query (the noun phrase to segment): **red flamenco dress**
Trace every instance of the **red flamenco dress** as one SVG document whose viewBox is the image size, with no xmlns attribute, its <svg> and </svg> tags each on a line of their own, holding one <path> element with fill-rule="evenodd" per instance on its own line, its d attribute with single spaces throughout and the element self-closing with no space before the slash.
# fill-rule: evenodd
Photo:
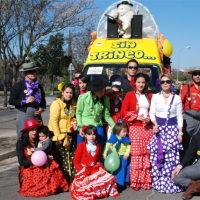
<svg viewBox="0 0 200 200">
<path fill-rule="evenodd" d="M 130 175 L 130 181 L 131 185 L 130 185 L 134 190 L 145 189 L 150 189 L 152 180 L 151 176 L 150 167 L 151 169 L 150 158 L 150 152 L 147 148 L 148 145 L 152 136 L 152 124 L 150 123 L 145 123 L 141 121 L 137 120 L 138 114 L 138 104 L 139 106 L 138 100 L 134 91 L 132 91 L 127 93 L 124 100 L 122 104 L 121 114 L 123 122 L 127 123 L 129 127 L 129 137 L 131 141 L 131 152 Z M 151 95 L 149 95 L 149 100 L 151 97 Z"/>
<path fill-rule="evenodd" d="M 53 160 L 49 160 L 49 167 L 46 167 L 46 165 L 39 167 L 32 165 L 31 162 L 30 158 L 32 153 L 29 146 L 25 148 L 23 146 L 19 141 L 17 144 L 17 154 L 20 165 L 24 162 L 24 166 L 20 166 L 19 169 L 19 192 L 22 196 L 35 197 L 43 197 L 47 196 L 52 195 L 58 192 L 68 191 L 69 187 L 67 181 L 66 181 L 62 172 L 60 169 L 58 164 Z"/>
<path fill-rule="evenodd" d="M 115 182 L 116 178 L 105 170 L 103 165 L 101 163 L 97 162 L 100 158 L 101 148 L 100 144 L 97 144 L 96 148 L 96 152 L 93 156 L 87 149 L 86 144 L 84 141 L 79 144 L 75 153 L 74 161 L 74 165 L 78 172 L 76 175 L 74 180 L 70 187 L 71 197 L 75 200 L 95 200 L 96 198 L 100 198 L 110 196 L 115 197 L 119 196 L 119 194 L 116 188 L 117 187 Z M 88 181 L 87 183 L 83 180 L 87 177 L 88 177 Z"/>
</svg>

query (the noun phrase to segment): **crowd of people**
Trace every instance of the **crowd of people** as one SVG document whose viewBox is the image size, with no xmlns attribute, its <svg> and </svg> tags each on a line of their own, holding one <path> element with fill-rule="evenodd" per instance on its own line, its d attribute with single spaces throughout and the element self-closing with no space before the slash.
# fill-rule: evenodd
<svg viewBox="0 0 200 200">
<path fill-rule="evenodd" d="M 200 137 L 199 133 L 200 107 L 200 68 L 195 69 L 190 72 L 192 76 L 192 83 L 183 86 L 179 95 L 171 90 L 173 81 L 170 74 L 161 74 L 159 80 L 160 92 L 152 95 L 148 89 L 147 75 L 143 73 L 138 73 L 138 62 L 134 59 L 127 61 L 126 70 L 126 77 L 120 77 L 113 82 L 109 90 L 105 89 L 108 83 L 108 77 L 103 75 L 95 77 L 91 80 L 80 72 L 76 72 L 72 83 L 60 83 L 60 93 L 50 106 L 49 125 L 45 126 L 42 121 L 41 114 L 46 108 L 45 95 L 42 87 L 36 79 L 36 66 L 32 62 L 23 64 L 24 79 L 15 85 L 11 90 L 9 102 L 18 109 L 16 126 L 18 142 L 16 146 L 19 165 L 19 193 L 24 196 L 40 197 L 47 196 L 60 192 L 70 191 L 72 199 L 83 199 L 88 200 L 110 196 L 115 197 L 119 196 L 119 189 L 130 187 L 134 190 L 155 188 L 158 192 L 167 193 L 176 193 L 186 190 L 182 199 L 190 199 L 194 193 L 200 192 L 200 176 L 198 172 L 200 168 Z M 112 172 L 104 166 L 104 162 L 111 152 L 117 152 L 120 162 L 118 169 Z M 44 151 L 48 158 L 45 164 L 41 166 L 36 166 L 32 163 L 31 156 L 37 151 Z"/>
</svg>

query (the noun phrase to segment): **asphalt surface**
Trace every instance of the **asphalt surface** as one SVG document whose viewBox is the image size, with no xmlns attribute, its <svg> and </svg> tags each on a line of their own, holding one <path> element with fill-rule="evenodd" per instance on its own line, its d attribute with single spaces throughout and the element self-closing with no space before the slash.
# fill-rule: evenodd
<svg viewBox="0 0 200 200">
<path fill-rule="evenodd" d="M 18 191 L 18 163 L 15 150 L 16 138 L 15 124 L 16 116 L 16 110 L 12 106 L 8 106 L 8 108 L 3 108 L 2 105 L 3 100 L 0 96 L 0 200 L 19 200 L 28 199 L 33 200 L 39 198 L 24 197 L 20 196 L 17 191 Z M 159 193 L 153 189 L 149 190 L 143 190 L 135 191 L 128 187 L 126 190 L 120 192 L 120 196 L 115 200 L 180 200 L 183 193 L 171 194 L 167 194 Z M 56 200 L 71 199 L 69 192 L 65 192 L 47 197 L 41 197 L 40 199 Z M 55 96 L 47 97 L 47 108 L 43 115 L 44 124 L 48 125 L 49 113 L 49 107 L 48 107 L 55 98 Z M 191 199 L 194 200 L 200 200 L 200 196 L 196 196 Z M 109 197 L 103 199 L 114 199 Z"/>
</svg>

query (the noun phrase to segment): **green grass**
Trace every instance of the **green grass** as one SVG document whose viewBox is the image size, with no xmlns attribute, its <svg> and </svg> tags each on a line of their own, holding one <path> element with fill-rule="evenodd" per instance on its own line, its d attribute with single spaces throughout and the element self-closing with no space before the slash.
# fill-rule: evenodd
<svg viewBox="0 0 200 200">
<path fill-rule="evenodd" d="M 4 96 L 4 91 L 0 91 L 0 96 Z M 8 96 L 10 93 L 10 91 L 8 91 Z"/>
<path fill-rule="evenodd" d="M 48 95 L 50 95 L 51 91 L 52 90 L 45 90 L 45 94 Z M 54 91 L 54 95 L 56 95 L 60 93 L 59 91 L 55 90 Z"/>
</svg>

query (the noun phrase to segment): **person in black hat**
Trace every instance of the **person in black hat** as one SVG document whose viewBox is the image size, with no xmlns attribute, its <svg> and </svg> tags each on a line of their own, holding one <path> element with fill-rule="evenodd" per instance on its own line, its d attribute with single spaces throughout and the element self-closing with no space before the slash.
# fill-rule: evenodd
<svg viewBox="0 0 200 200">
<path fill-rule="evenodd" d="M 28 63 L 24 63 L 22 67 L 19 71 L 23 72 L 25 77 L 25 78 L 17 83 L 11 88 L 9 102 L 10 105 L 14 105 L 17 110 L 17 117 L 16 122 L 17 136 L 18 140 L 22 135 L 21 131 L 23 127 L 26 120 L 35 119 L 39 122 L 42 123 L 41 113 L 46 110 L 46 105 L 45 94 L 42 85 L 37 82 L 36 77 L 36 71 L 37 67 L 34 62 L 30 62 Z"/>
<path fill-rule="evenodd" d="M 117 5 L 118 8 L 120 5 L 128 5 L 132 7 L 134 5 L 132 4 L 128 1 L 122 1 L 118 4 Z"/>
<path fill-rule="evenodd" d="M 132 7 L 134 6 L 128 1 L 122 1 L 118 4 L 117 5 L 117 9 L 112 9 L 108 16 L 109 18 L 114 20 L 114 19 L 118 21 L 118 32 L 120 37 L 127 38 L 131 38 L 131 23 L 134 13 Z"/>
<path fill-rule="evenodd" d="M 83 138 L 83 135 L 82 126 L 85 125 L 87 126 L 92 124 L 93 125 L 97 127 L 99 138 L 102 148 L 103 149 L 106 140 L 106 136 L 104 135 L 103 124 L 103 117 L 109 125 L 113 128 L 115 124 L 110 115 L 109 110 L 110 110 L 109 99 L 105 94 L 105 90 L 108 83 L 108 77 L 103 75 L 100 76 L 94 77 L 90 83 L 89 82 L 88 92 L 79 96 L 77 103 L 76 115 L 78 128 L 80 134 Z"/>
</svg>

